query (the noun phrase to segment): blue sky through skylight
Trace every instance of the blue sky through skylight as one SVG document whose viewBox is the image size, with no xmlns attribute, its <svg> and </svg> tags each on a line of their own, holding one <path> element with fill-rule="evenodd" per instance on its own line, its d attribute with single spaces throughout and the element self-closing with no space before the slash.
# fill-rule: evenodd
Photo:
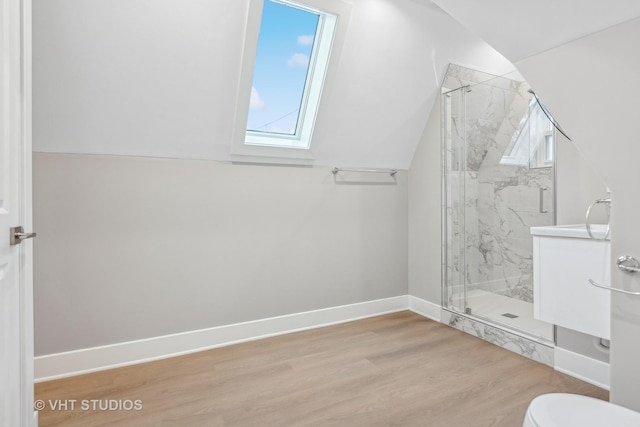
<svg viewBox="0 0 640 427">
<path fill-rule="evenodd" d="M 296 127 L 304 90 L 310 58 L 319 17 L 317 14 L 267 0 L 264 4 L 252 86 L 250 108 L 246 130 L 287 134 L 295 134 Z"/>
</svg>

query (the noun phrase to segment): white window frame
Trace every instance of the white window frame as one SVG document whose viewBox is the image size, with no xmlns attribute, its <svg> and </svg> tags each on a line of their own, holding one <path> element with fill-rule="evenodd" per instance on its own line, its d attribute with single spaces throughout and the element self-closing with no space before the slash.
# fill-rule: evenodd
<svg viewBox="0 0 640 427">
<path fill-rule="evenodd" d="M 526 166 L 533 168 L 552 167 L 554 159 L 555 129 L 551 120 L 551 129 L 543 134 L 541 139 L 537 141 L 531 141 L 531 108 L 539 107 L 543 113 L 542 106 L 538 106 L 535 97 L 530 100 L 530 106 L 526 114 L 519 124 L 517 132 L 519 132 L 512 137 L 516 139 L 511 141 L 511 148 L 507 148 L 508 153 L 503 154 L 499 165 Z M 526 128 L 527 132 L 523 132 Z"/>
<path fill-rule="evenodd" d="M 314 138 L 314 129 L 322 115 L 322 100 L 331 90 L 349 20 L 351 5 L 343 0 L 275 0 L 281 3 L 319 14 L 318 30 L 309 65 L 309 73 L 312 77 L 305 87 L 295 135 L 251 131 L 247 131 L 247 122 L 260 25 L 262 16 L 263 0 L 249 0 L 243 54 L 236 109 L 232 150 L 232 160 L 244 162 L 299 164 L 312 164 L 315 157 L 314 153 L 318 143 Z"/>
</svg>

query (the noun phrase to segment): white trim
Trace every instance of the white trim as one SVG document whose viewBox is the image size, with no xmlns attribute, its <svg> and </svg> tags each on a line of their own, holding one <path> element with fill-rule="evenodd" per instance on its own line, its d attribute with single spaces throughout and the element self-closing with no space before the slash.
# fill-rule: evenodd
<svg viewBox="0 0 640 427">
<path fill-rule="evenodd" d="M 441 312 L 442 307 L 439 305 L 423 299 L 409 295 L 409 309 L 413 312 L 438 322 L 441 322 Z"/>
<path fill-rule="evenodd" d="M 555 347 L 554 354 L 554 369 L 558 371 L 605 389 L 609 391 L 610 377 L 610 366 L 608 363 L 593 359 L 586 356 L 557 347 Z"/>
<path fill-rule="evenodd" d="M 171 357 L 258 339 L 336 324 L 379 315 L 406 310 L 409 306 L 408 295 L 394 297 L 263 319 L 193 331 L 97 347 L 35 357 L 35 382 L 41 382 Z"/>
<path fill-rule="evenodd" d="M 36 357 L 35 362 L 35 379 L 36 383 L 162 359 L 259 339 L 347 322 L 409 309 L 410 311 L 435 321 L 442 323 L 442 306 L 411 295 L 403 295 L 394 297 L 310 311 L 174 334 Z M 554 351 L 554 369 L 558 371 L 605 389 L 609 390 L 609 364 L 555 346 Z"/>
</svg>

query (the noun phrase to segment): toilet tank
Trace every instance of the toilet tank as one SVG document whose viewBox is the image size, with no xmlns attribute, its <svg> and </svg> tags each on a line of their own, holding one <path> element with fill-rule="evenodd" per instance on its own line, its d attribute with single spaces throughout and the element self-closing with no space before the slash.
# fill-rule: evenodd
<svg viewBox="0 0 640 427">
<path fill-rule="evenodd" d="M 610 241 L 606 237 L 606 225 L 591 225 L 592 233 L 598 240 L 590 238 L 584 224 L 573 225 L 532 227 L 533 245 L 534 318 L 605 339 L 610 339 L 610 291 L 592 286 L 587 280 L 591 279 L 598 283 L 609 286 L 611 276 Z"/>
</svg>

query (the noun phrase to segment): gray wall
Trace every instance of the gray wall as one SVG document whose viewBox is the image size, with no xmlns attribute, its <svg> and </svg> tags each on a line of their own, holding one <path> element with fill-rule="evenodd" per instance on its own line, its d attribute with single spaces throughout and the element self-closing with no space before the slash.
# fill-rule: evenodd
<svg viewBox="0 0 640 427">
<path fill-rule="evenodd" d="M 407 294 L 407 173 L 399 171 L 395 185 L 388 177 L 375 177 L 376 182 L 355 183 L 356 176 L 343 175 L 337 184 L 329 168 L 308 168 L 236 165 L 209 161 L 34 153 L 34 222 L 39 234 L 35 247 L 35 306 L 36 356 L 193 330 L 292 313 Z"/>
<path fill-rule="evenodd" d="M 606 185 L 600 176 L 596 171 L 579 152 L 575 144 L 563 136 L 560 132 L 556 132 L 557 222 L 559 224 L 571 224 L 584 223 L 587 208 L 594 200 L 608 196 Z M 557 328 L 557 346 L 599 360 L 609 362 L 609 351 L 603 347 L 599 345 L 599 338 L 561 327 Z M 590 217 L 593 223 L 606 223 L 607 219 L 603 205 L 594 207 Z"/>
<path fill-rule="evenodd" d="M 638 276 L 622 272 L 615 268 L 614 260 L 621 255 L 630 255 L 640 259 L 640 227 L 638 222 L 640 206 L 638 194 L 640 148 L 637 125 L 640 109 L 637 76 L 640 69 L 640 51 L 630 48 L 640 37 L 640 19 L 635 19 L 574 41 L 519 62 L 517 66 L 575 142 L 581 152 L 603 177 L 611 189 L 613 202 L 611 221 L 612 233 L 612 287 L 640 291 L 640 280 Z M 611 347 L 611 401 L 636 410 L 640 410 L 640 371 L 637 364 L 640 359 L 640 298 L 612 292 Z M 549 64 L 553 64 L 553 72 L 549 72 Z"/>
<path fill-rule="evenodd" d="M 556 163 L 558 167 L 556 172 L 557 184 L 557 224 L 577 224 L 584 223 L 587 208 L 594 200 L 608 196 L 606 184 L 596 169 L 580 152 L 574 143 L 565 138 L 560 132 L 556 132 Z M 603 205 L 594 207 L 590 216 L 592 223 L 607 223 L 606 212 Z"/>
<path fill-rule="evenodd" d="M 441 161 L 441 146 L 440 129 L 441 125 L 440 106 L 440 97 L 438 97 L 431 111 L 428 121 L 408 172 L 408 186 L 409 196 L 408 205 L 409 243 L 408 255 L 409 294 L 439 305 L 441 304 L 442 294 L 441 260 L 442 230 Z"/>
</svg>

